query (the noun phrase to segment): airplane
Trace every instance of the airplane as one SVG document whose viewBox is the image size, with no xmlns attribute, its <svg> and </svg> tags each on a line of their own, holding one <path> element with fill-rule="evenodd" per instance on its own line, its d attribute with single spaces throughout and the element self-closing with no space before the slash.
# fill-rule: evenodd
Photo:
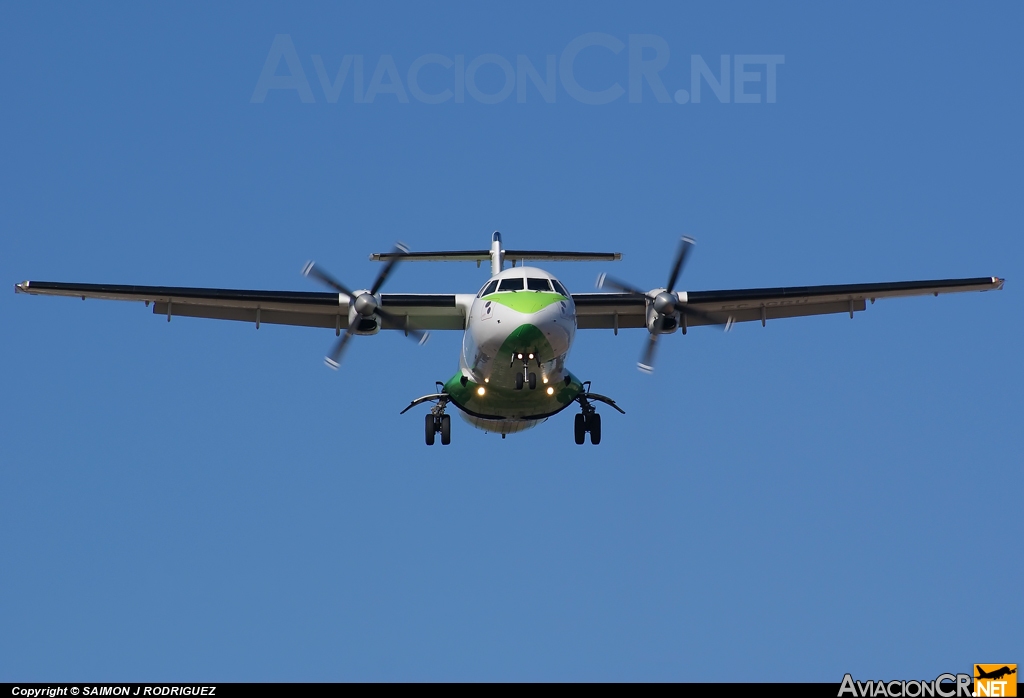
<svg viewBox="0 0 1024 698">
<path fill-rule="evenodd" d="M 901 282 L 705 291 L 676 291 L 677 283 L 695 242 L 690 236 L 681 239 L 665 286 L 646 290 L 603 274 L 598 277 L 598 288 L 610 287 L 613 292 L 571 294 L 553 274 L 524 264 L 528 261 L 617 261 L 622 253 L 504 250 L 500 232 L 492 233 L 490 250 L 412 252 L 398 244 L 392 252 L 372 254 L 369 259 L 385 263 L 371 287 L 353 290 L 310 261 L 302 272 L 334 292 L 266 291 L 25 281 L 14 288 L 19 293 L 144 302 L 157 315 L 195 317 L 262 323 L 332 328 L 339 338 L 324 362 L 336 370 L 353 335 L 375 335 L 381 330 L 397 330 L 422 343 L 431 330 L 460 330 L 464 334 L 458 371 L 432 393 L 413 400 L 400 414 L 426 402 L 434 405 L 425 417 L 425 443 L 433 446 L 439 433 L 442 445 L 451 444 L 451 422 L 446 410 L 450 403 L 474 427 L 506 436 L 535 426 L 577 403 L 573 434 L 576 444 L 601 442 L 601 416 L 594 405 L 603 404 L 625 414 L 612 398 L 590 391 L 591 384 L 571 373 L 565 365 L 577 330 L 645 328 L 648 333 L 637 368 L 650 374 L 659 337 L 698 326 L 716 326 L 727 331 L 737 323 L 836 313 L 855 313 L 881 298 L 1002 289 L 1005 279 L 990 277 Z M 476 294 L 392 294 L 379 292 L 399 261 L 490 261 L 490 277 Z"/>
<path fill-rule="evenodd" d="M 1011 669 L 1009 666 L 1004 666 L 991 672 L 987 672 L 980 668 L 980 665 L 975 665 L 977 676 L 974 678 L 981 679 L 990 679 L 997 680 L 1002 678 L 1005 676 L 1016 673 L 1016 668 Z"/>
</svg>

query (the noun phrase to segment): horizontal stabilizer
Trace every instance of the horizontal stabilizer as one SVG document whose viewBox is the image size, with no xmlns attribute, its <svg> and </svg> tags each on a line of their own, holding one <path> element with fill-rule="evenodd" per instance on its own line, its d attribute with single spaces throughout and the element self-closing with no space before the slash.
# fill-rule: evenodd
<svg viewBox="0 0 1024 698">
<path fill-rule="evenodd" d="M 567 261 L 617 261 L 621 259 L 621 253 L 524 250 L 504 250 L 503 255 L 506 260 Z M 384 262 L 399 257 L 404 261 L 454 261 L 483 262 L 491 259 L 491 250 L 470 250 L 463 251 L 416 252 L 400 253 L 375 253 L 370 255 L 370 260 Z"/>
</svg>

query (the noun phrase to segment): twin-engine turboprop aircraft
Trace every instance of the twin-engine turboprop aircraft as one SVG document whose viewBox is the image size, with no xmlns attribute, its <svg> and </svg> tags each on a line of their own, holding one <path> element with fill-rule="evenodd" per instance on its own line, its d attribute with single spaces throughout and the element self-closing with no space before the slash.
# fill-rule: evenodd
<svg viewBox="0 0 1024 698">
<path fill-rule="evenodd" d="M 337 293 L 133 286 L 26 281 L 16 286 L 16 292 L 145 302 L 158 315 L 199 317 L 265 323 L 333 328 L 340 338 L 324 361 L 336 370 L 352 336 L 377 334 L 381 329 L 401 331 L 422 343 L 430 330 L 462 330 L 464 337 L 458 371 L 434 393 L 414 399 L 402 413 L 421 403 L 435 403 L 425 420 L 425 442 L 432 446 L 438 433 L 444 445 L 450 444 L 450 418 L 445 409 L 452 403 L 473 426 L 505 436 L 536 425 L 575 403 L 580 408 L 574 423 L 575 442 L 582 445 L 588 432 L 593 445 L 601 441 L 601 419 L 594 405 L 600 402 L 624 413 L 611 398 L 590 391 L 590 383 L 570 373 L 565 363 L 578 329 L 647 328 L 648 334 L 638 368 L 651 373 L 659 336 L 703 324 L 729 329 L 733 323 L 832 313 L 856 313 L 878 298 L 1001 289 L 1005 281 L 995 277 L 903 282 L 689 292 L 674 290 L 694 240 L 682 238 L 665 287 L 647 291 L 601 274 L 597 286 L 614 288 L 616 292 L 572 294 L 549 272 L 524 265 L 526 261 L 613 261 L 622 258 L 619 253 L 565 252 L 504 250 L 500 233 L 493 233 L 490 251 L 411 252 L 399 245 L 394 252 L 370 255 L 385 265 L 369 289 L 351 290 L 310 261 L 302 271 Z M 384 294 L 379 290 L 400 261 L 485 261 L 490 260 L 491 276 L 477 294 Z M 512 268 L 504 269 L 505 259 L 512 260 Z"/>
</svg>

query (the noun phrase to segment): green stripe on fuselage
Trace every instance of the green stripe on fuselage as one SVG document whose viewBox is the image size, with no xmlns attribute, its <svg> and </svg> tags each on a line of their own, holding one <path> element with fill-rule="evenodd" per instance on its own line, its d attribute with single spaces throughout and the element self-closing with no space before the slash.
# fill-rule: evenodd
<svg viewBox="0 0 1024 698">
<path fill-rule="evenodd" d="M 495 293 L 484 297 L 483 300 L 496 302 L 518 312 L 526 314 L 532 314 L 556 302 L 567 300 L 565 296 L 555 293 L 536 291 L 513 291 Z"/>
</svg>

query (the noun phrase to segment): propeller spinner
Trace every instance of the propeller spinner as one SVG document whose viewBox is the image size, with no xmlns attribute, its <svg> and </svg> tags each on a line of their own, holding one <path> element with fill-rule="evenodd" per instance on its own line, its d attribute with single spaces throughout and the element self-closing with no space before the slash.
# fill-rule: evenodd
<svg viewBox="0 0 1024 698">
<path fill-rule="evenodd" d="M 350 315 L 351 320 L 345 332 L 335 344 L 332 350 L 325 358 L 326 365 L 337 371 L 343 353 L 348 343 L 359 327 L 361 321 L 375 316 L 381 320 L 387 320 L 399 326 L 405 321 L 382 309 L 379 304 L 376 295 L 393 270 L 395 266 L 409 250 L 403 244 L 396 244 L 394 254 L 385 265 L 369 290 L 357 292 L 352 291 L 328 273 L 317 266 L 311 261 L 306 264 L 302 271 L 304 276 L 313 278 L 336 291 L 349 297 L 350 306 L 355 312 Z M 406 334 L 422 344 L 428 340 L 429 333 L 405 324 Z"/>
<path fill-rule="evenodd" d="M 638 369 L 648 374 L 653 372 L 656 346 L 660 335 L 673 332 L 679 324 L 677 314 L 683 315 L 684 324 L 686 316 L 700 318 L 704 324 L 722 326 L 726 332 L 731 329 L 733 318 L 729 317 L 724 321 L 680 302 L 678 296 L 674 293 L 674 289 L 690 252 L 695 243 L 691 237 L 683 236 L 665 288 L 645 292 L 636 287 L 603 274 L 598 277 L 597 288 L 611 287 L 628 294 L 643 297 L 654 314 L 653 322 L 649 323 L 649 337 L 638 364 Z"/>
</svg>

